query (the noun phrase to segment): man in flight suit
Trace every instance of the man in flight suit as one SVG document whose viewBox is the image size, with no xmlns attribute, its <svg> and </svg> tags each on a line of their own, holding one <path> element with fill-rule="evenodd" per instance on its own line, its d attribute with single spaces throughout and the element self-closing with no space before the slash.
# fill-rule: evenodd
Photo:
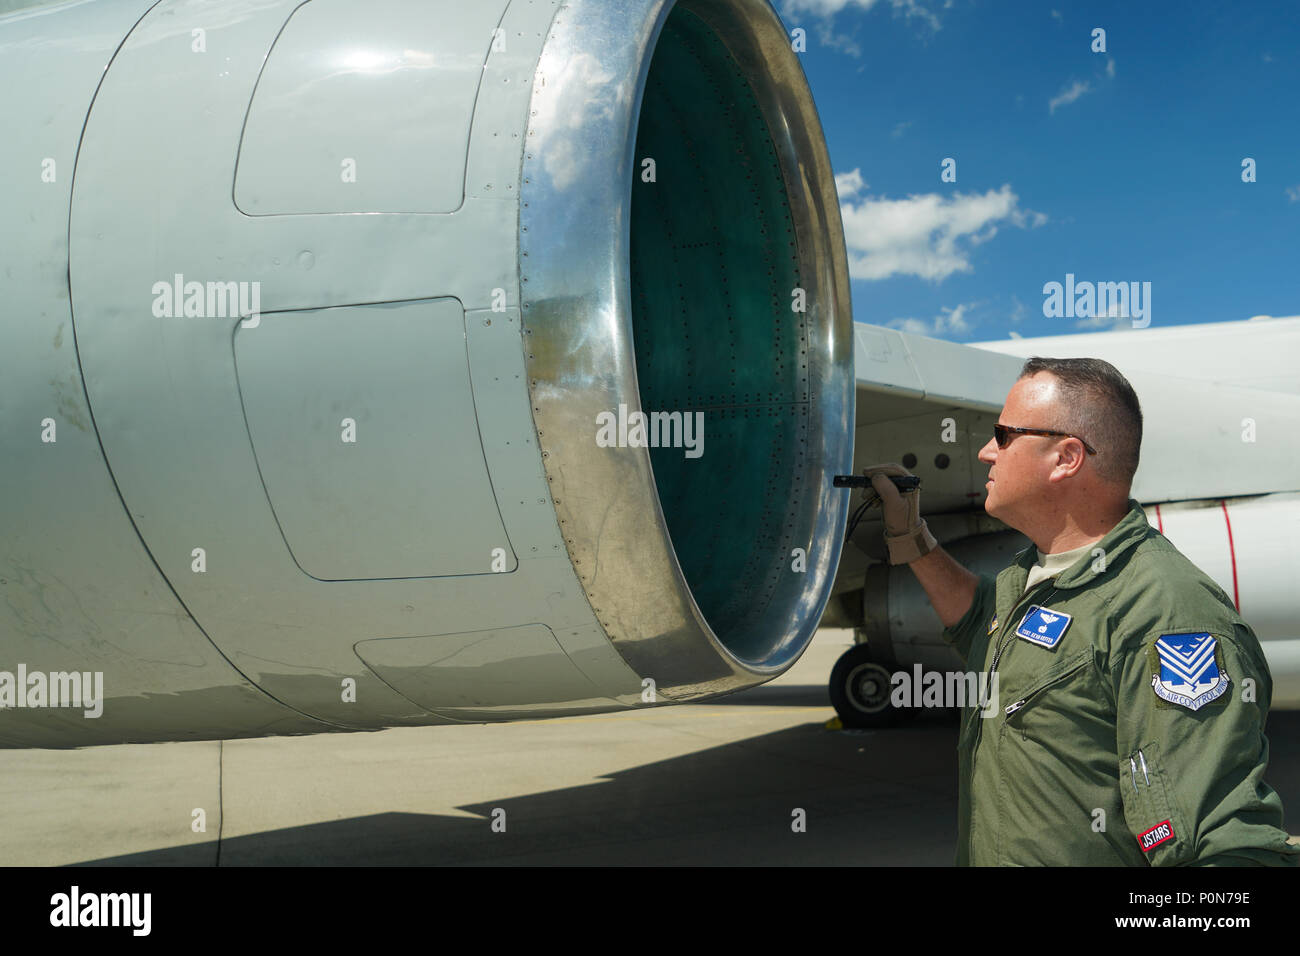
<svg viewBox="0 0 1300 956">
<path fill-rule="evenodd" d="M 1141 444 L 1142 414 L 1133 388 L 1113 366 L 1101 360 L 1032 358 L 1009 393 L 995 433 L 977 457 L 990 466 L 985 510 L 1035 543 L 994 579 L 972 574 L 940 548 L 919 515 L 919 493 L 900 494 L 886 476 L 908 474 L 896 464 L 867 469 L 881 500 L 891 564 L 909 564 L 946 628 L 943 633 L 972 670 L 997 674 L 997 707 L 964 709 L 959 740 L 959 865 L 1297 865 L 1300 846 L 1284 832 L 1282 800 L 1262 779 L 1269 759 L 1264 724 L 1271 698 L 1271 677 L 1257 638 L 1222 590 L 1149 524 L 1142 509 L 1129 495 Z"/>
</svg>

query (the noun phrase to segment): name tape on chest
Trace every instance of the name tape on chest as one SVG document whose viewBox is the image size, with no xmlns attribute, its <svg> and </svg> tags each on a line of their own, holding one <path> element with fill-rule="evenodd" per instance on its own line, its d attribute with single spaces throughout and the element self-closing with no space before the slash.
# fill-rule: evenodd
<svg viewBox="0 0 1300 956">
<path fill-rule="evenodd" d="M 1015 631 L 1017 636 L 1045 648 L 1054 648 L 1061 640 L 1072 619 L 1071 615 L 1033 604 L 1028 610 Z"/>
<path fill-rule="evenodd" d="M 1154 643 L 1159 667 L 1152 679 L 1153 690 L 1159 698 L 1195 711 L 1224 694 L 1230 681 L 1228 674 L 1219 666 L 1217 651 L 1217 639 L 1209 633 L 1177 633 L 1163 635 Z"/>
</svg>

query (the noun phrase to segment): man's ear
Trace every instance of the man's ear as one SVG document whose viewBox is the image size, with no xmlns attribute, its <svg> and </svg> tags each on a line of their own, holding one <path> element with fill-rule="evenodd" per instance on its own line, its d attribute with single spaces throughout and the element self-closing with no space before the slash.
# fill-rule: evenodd
<svg viewBox="0 0 1300 956">
<path fill-rule="evenodd" d="M 1061 463 L 1069 469 L 1069 474 L 1077 474 L 1082 467 L 1086 452 L 1079 439 L 1068 439 L 1061 443 L 1059 454 Z"/>
<path fill-rule="evenodd" d="M 1077 439 L 1060 442 L 1053 454 L 1057 459 L 1049 476 L 1049 481 L 1060 481 L 1077 473 L 1082 466 L 1082 460 L 1084 451 Z M 1078 454 L 1073 454 L 1077 442 Z"/>
</svg>

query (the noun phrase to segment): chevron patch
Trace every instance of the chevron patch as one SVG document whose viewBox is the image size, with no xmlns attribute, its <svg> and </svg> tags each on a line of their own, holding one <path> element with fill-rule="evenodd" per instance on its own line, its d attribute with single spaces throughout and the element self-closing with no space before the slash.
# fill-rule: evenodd
<svg viewBox="0 0 1300 956">
<path fill-rule="evenodd" d="M 1217 639 L 1209 633 L 1177 633 L 1162 635 L 1155 643 L 1159 669 L 1152 679 L 1153 691 L 1161 699 L 1196 711 L 1226 692 L 1230 678 L 1219 666 L 1217 654 Z"/>
</svg>

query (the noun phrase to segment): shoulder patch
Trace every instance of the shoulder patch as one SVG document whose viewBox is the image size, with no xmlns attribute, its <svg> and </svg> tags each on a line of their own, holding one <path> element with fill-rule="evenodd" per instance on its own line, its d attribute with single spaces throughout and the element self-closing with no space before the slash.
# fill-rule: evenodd
<svg viewBox="0 0 1300 956">
<path fill-rule="evenodd" d="M 1031 605 L 1016 630 L 1015 635 L 1040 646 L 1051 649 L 1059 643 L 1072 619 L 1071 615 L 1036 605 Z"/>
<path fill-rule="evenodd" d="M 1153 671 L 1152 686 L 1155 694 L 1163 700 L 1186 708 L 1194 712 L 1223 695 L 1227 690 L 1230 678 L 1221 665 L 1217 638 L 1206 632 L 1187 632 L 1161 635 L 1154 643 L 1152 666 Z"/>
</svg>

